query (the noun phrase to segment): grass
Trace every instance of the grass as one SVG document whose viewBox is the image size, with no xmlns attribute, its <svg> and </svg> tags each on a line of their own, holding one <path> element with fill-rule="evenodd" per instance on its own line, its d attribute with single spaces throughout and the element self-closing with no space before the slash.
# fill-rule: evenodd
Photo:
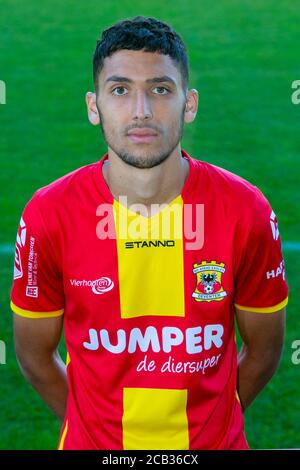
<svg viewBox="0 0 300 470">
<path fill-rule="evenodd" d="M 76 1 L 45 0 L 36 7 L 34 0 L 2 0 L 0 20 L 0 80 L 5 80 L 7 91 L 7 105 L 0 105 L 0 243 L 13 243 L 22 207 L 35 190 L 75 168 L 99 159 L 107 149 L 99 131 L 88 124 L 83 94 L 92 88 L 91 58 L 96 39 L 104 28 L 121 19 L 139 14 L 160 18 L 172 24 L 182 36 L 189 51 L 191 71 L 190 87 L 199 89 L 200 99 L 197 121 L 185 129 L 182 147 L 194 156 L 234 171 L 259 186 L 269 199 L 278 216 L 283 240 L 299 241 L 300 225 L 299 211 L 300 195 L 298 188 L 300 172 L 298 160 L 300 149 L 299 132 L 300 106 L 291 105 L 291 82 L 300 78 L 299 61 L 299 34 L 300 8 L 293 0 L 255 2 L 251 1 L 223 0 L 213 3 L 207 0 L 169 3 L 124 0 L 120 2 Z M 298 252 L 285 252 L 290 293 L 285 352 L 277 374 L 245 414 L 246 432 L 252 448 L 287 448 L 300 447 L 299 366 L 291 364 L 291 342 L 300 338 L 299 301 L 300 262 Z M 11 281 L 12 259 L 10 255 L 0 255 L 0 338 L 7 344 L 7 365 L 0 365 L 0 449 L 50 449 L 56 447 L 59 430 L 59 423 L 23 379 L 18 369 L 13 351 L 11 317 L 8 306 Z"/>
</svg>

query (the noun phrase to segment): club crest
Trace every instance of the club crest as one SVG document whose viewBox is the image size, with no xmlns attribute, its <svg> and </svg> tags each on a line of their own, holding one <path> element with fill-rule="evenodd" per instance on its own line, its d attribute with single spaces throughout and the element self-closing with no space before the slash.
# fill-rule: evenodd
<svg viewBox="0 0 300 470">
<path fill-rule="evenodd" d="M 224 263 L 218 263 L 215 261 L 206 262 L 208 261 L 202 261 L 201 264 L 193 264 L 193 273 L 196 274 L 196 286 L 195 290 L 191 296 L 198 302 L 204 302 L 220 301 L 224 299 L 227 295 L 227 293 L 224 289 L 222 285 L 222 276 L 226 269 Z"/>
</svg>

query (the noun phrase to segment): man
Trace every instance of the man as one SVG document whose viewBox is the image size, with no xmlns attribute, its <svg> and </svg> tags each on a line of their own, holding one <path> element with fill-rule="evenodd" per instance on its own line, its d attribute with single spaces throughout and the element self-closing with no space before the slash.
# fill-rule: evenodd
<svg viewBox="0 0 300 470">
<path fill-rule="evenodd" d="M 59 449 L 247 449 L 242 414 L 275 372 L 282 351 L 287 293 L 277 220 L 269 204 L 258 189 L 238 176 L 189 156 L 180 146 L 184 124 L 195 120 L 198 102 L 198 91 L 188 89 L 188 62 L 185 48 L 179 36 L 167 25 L 153 18 L 136 17 L 116 24 L 103 33 L 94 53 L 94 72 L 95 92 L 86 95 L 89 120 L 94 125 L 100 125 L 109 151 L 99 162 L 80 169 L 37 191 L 24 210 L 17 238 L 15 277 L 12 293 L 16 351 L 24 375 L 48 405 L 63 421 Z M 68 352 L 67 370 L 56 350 L 64 327 Z M 244 344 L 237 358 L 234 330 L 235 317 Z"/>
</svg>

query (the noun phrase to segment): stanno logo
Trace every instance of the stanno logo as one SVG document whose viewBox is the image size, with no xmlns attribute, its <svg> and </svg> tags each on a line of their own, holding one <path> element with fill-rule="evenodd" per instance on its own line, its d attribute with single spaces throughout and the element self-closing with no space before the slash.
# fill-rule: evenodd
<svg viewBox="0 0 300 470">
<path fill-rule="evenodd" d="M 25 246 L 26 242 L 26 231 L 27 233 L 26 225 L 22 217 L 21 218 L 19 228 L 17 235 L 16 244 L 15 258 L 14 269 L 14 280 L 19 279 L 23 277 L 23 271 L 21 258 L 21 254 L 20 250 Z"/>
<path fill-rule="evenodd" d="M 277 219 L 275 214 L 273 210 L 270 216 L 270 222 L 273 238 L 276 242 L 278 240 L 279 236 L 279 231 Z"/>
<path fill-rule="evenodd" d="M 175 241 L 173 240 L 163 240 L 165 241 L 157 240 L 152 240 L 148 241 L 145 240 L 141 241 L 125 242 L 125 247 L 126 249 L 137 248 L 143 248 L 148 247 L 146 248 L 157 247 L 174 247 L 175 245 Z"/>
<path fill-rule="evenodd" d="M 15 255 L 14 272 L 14 281 L 23 277 L 23 271 L 21 257 L 20 250 L 18 246 L 16 245 Z"/>
<path fill-rule="evenodd" d="M 114 283 L 110 278 L 106 277 L 102 277 L 96 280 L 82 280 L 70 279 L 70 282 L 71 286 L 76 287 L 91 287 L 91 289 L 93 293 L 98 295 L 103 294 L 113 289 L 114 285 Z"/>
</svg>

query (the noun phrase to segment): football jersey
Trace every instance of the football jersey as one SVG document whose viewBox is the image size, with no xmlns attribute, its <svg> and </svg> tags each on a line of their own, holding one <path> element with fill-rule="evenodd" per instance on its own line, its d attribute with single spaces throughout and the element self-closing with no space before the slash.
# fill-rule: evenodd
<svg viewBox="0 0 300 470">
<path fill-rule="evenodd" d="M 242 410 L 237 391 L 237 349 L 234 330 L 234 306 L 258 314 L 271 314 L 287 305 L 287 287 L 278 226 L 275 214 L 260 190 L 240 177 L 211 164 L 194 159 L 182 150 L 182 156 L 189 162 L 189 172 L 181 192 L 175 199 L 147 217 L 113 197 L 102 173 L 103 164 L 108 164 L 108 153 L 99 161 L 79 169 L 37 191 L 24 209 L 17 237 L 14 281 L 11 298 L 12 311 L 16 314 L 35 319 L 63 315 L 65 337 L 68 352 L 67 371 L 69 390 L 66 413 L 58 445 L 58 449 L 181 449 L 247 449 Z"/>
</svg>

